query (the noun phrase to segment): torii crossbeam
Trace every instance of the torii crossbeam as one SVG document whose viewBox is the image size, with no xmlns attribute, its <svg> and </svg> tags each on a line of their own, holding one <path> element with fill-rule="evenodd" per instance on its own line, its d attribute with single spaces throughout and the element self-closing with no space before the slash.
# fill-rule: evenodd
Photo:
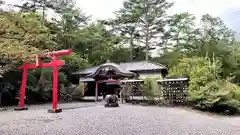
<svg viewBox="0 0 240 135">
<path fill-rule="evenodd" d="M 25 104 L 24 102 L 26 85 L 27 81 L 27 73 L 29 69 L 44 68 L 48 68 L 52 67 L 53 69 L 53 94 L 52 109 L 49 109 L 48 112 L 53 113 L 57 113 L 62 111 L 62 109 L 57 108 L 58 98 L 58 68 L 59 66 L 63 66 L 65 64 L 64 61 L 58 59 L 57 57 L 59 56 L 68 55 L 72 53 L 72 50 L 64 50 L 60 51 L 57 51 L 49 52 L 39 56 L 36 56 L 36 63 L 34 64 L 29 64 L 25 62 L 22 66 L 19 67 L 20 70 L 23 70 L 22 77 L 22 82 L 20 92 L 19 106 L 14 110 L 25 110 L 29 109 L 24 106 Z M 51 62 L 47 63 L 41 63 L 41 57 L 48 57 L 52 59 Z"/>
</svg>

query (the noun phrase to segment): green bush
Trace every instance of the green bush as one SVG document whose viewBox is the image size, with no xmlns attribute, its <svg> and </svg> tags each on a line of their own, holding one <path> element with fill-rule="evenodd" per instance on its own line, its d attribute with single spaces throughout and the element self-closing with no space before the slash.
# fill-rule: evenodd
<svg viewBox="0 0 240 135">
<path fill-rule="evenodd" d="M 51 101 L 52 99 L 52 69 L 50 68 L 46 68 L 48 69 L 40 69 L 32 70 L 28 72 L 27 87 L 28 94 L 29 96 L 29 100 L 33 100 L 32 103 L 36 99 L 43 101 Z M 66 81 L 66 76 L 63 72 L 59 72 L 58 77 L 58 84 L 64 84 Z M 41 74 L 42 71 L 44 74 L 44 85 L 40 85 L 40 87 L 37 87 Z"/>
<path fill-rule="evenodd" d="M 85 90 L 85 85 L 82 81 L 80 84 L 79 82 L 79 88 L 78 86 L 79 92 L 79 96 L 82 97 L 84 96 Z"/>
<path fill-rule="evenodd" d="M 240 98 L 239 94 L 240 90 L 239 86 L 236 85 L 227 81 L 220 80 L 217 80 L 210 82 L 205 86 L 201 87 L 199 91 L 193 96 L 193 93 L 191 97 L 191 102 L 193 103 L 194 107 L 203 110 L 209 110 L 215 112 L 226 112 L 232 114 L 237 113 L 239 112 L 238 108 L 240 107 Z"/>
<path fill-rule="evenodd" d="M 143 90 L 143 94 L 147 99 L 147 100 L 150 104 L 154 104 L 155 103 L 154 100 L 155 102 L 154 98 L 154 94 L 158 89 L 156 84 L 157 84 L 156 80 L 158 79 L 152 78 L 147 78 L 145 79 L 144 80 Z"/>
<path fill-rule="evenodd" d="M 193 58 L 185 58 L 181 60 L 179 64 L 170 69 L 169 76 L 176 76 L 189 75 L 190 79 L 189 86 L 189 92 L 188 100 L 191 106 L 198 109 L 216 112 L 232 114 L 239 112 L 240 100 L 240 87 L 234 84 L 227 80 L 223 80 L 218 76 L 221 72 L 221 62 L 215 59 L 213 63 L 207 58 L 203 58 L 195 57 Z"/>
</svg>

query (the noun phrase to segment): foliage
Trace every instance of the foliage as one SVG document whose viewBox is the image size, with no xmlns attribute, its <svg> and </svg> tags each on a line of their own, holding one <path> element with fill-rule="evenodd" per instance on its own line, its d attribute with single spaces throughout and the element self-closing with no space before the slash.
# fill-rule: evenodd
<svg viewBox="0 0 240 135">
<path fill-rule="evenodd" d="M 0 14 L 0 28 L 0 48 L 1 46 L 0 55 L 0 59 L 1 63 L 5 63 L 2 66 L 0 74 L 3 74 L 9 71 L 14 69 L 18 66 L 20 61 L 25 60 L 32 61 L 35 55 L 41 54 L 47 50 L 51 50 L 52 48 L 51 46 L 55 44 L 56 43 L 52 40 L 53 36 L 54 35 L 50 35 L 50 32 L 48 28 L 43 25 L 39 19 L 40 18 L 39 14 L 35 13 L 25 13 L 10 12 L 6 13 Z"/>
<path fill-rule="evenodd" d="M 84 88 L 85 84 L 81 82 L 79 84 L 79 88 L 78 86 L 79 90 L 79 94 L 82 98 L 84 96 L 85 86 Z"/>
<path fill-rule="evenodd" d="M 131 49 L 135 48 L 136 44 L 142 44 L 144 45 L 145 53 L 145 59 L 148 60 L 149 58 L 149 51 L 158 46 L 162 46 L 162 42 L 155 42 L 154 39 L 162 40 L 161 39 L 161 37 L 163 37 L 165 31 L 165 27 L 169 20 L 167 18 L 166 12 L 173 4 L 168 2 L 165 0 L 126 0 L 123 4 L 123 8 L 116 12 L 116 19 L 111 22 L 110 25 L 112 25 L 114 30 L 121 34 L 124 38 L 126 42 L 130 43 L 130 45 Z M 130 59 L 133 59 L 132 55 Z"/>
<path fill-rule="evenodd" d="M 219 74 L 221 71 L 221 61 L 217 60 L 213 62 L 209 61 L 211 59 L 207 58 L 198 57 L 195 57 L 191 58 L 185 58 L 181 59 L 179 63 L 176 66 L 172 67 L 169 71 L 169 76 L 180 76 L 189 75 L 191 79 L 190 83 L 190 88 L 192 90 L 197 90 L 202 86 L 206 85 L 208 82 L 219 78 Z M 191 85 L 192 84 L 193 82 L 193 85 Z"/>
<path fill-rule="evenodd" d="M 11 12 L 9 13 L 5 13 L 1 15 L 0 16 L 1 21 L 0 26 L 1 26 L 0 35 L 1 56 L 6 56 L 10 57 L 10 59 L 22 58 L 26 58 L 32 55 L 38 54 L 42 53 L 44 49 L 50 49 L 51 47 L 54 43 L 52 40 L 52 35 L 50 35 L 48 28 L 43 25 L 42 24 L 39 20 L 39 15 L 35 13 L 17 13 Z"/>
<path fill-rule="evenodd" d="M 204 110 L 208 110 L 218 112 L 222 112 L 231 114 L 238 113 L 239 113 L 240 101 L 239 92 L 240 94 L 240 87 L 236 85 L 231 83 L 228 81 L 217 80 L 215 81 L 210 82 L 205 86 L 201 87 L 197 95 L 191 97 L 193 102 L 195 101 L 195 107 Z"/>
<path fill-rule="evenodd" d="M 48 69 L 37 69 L 29 72 L 28 75 L 27 86 L 28 92 L 29 94 L 34 93 L 38 95 L 38 100 L 42 100 L 49 101 L 52 99 L 52 69 L 50 68 Z M 66 83 L 66 75 L 64 73 L 60 72 L 59 73 L 58 80 L 59 84 L 63 84 Z M 40 76 L 41 78 L 41 74 L 44 74 L 44 79 L 45 80 L 41 81 Z M 29 100 L 31 100 L 30 98 Z"/>
<path fill-rule="evenodd" d="M 240 91 L 240 87 L 234 84 L 229 81 L 225 81 L 221 80 L 219 75 L 221 72 L 221 62 L 218 60 L 211 62 L 209 58 L 193 57 L 195 58 L 185 58 L 181 60 L 180 60 L 179 64 L 171 68 L 169 76 L 181 76 L 186 74 L 190 76 L 189 95 L 188 99 L 192 106 L 199 109 L 204 110 L 208 110 L 221 112 L 236 113 L 238 112 L 238 108 L 240 104 L 240 100 L 239 95 Z"/>
<path fill-rule="evenodd" d="M 121 62 L 135 60 L 152 60 L 165 65 L 169 68 L 169 75 L 180 76 L 187 74 L 191 77 L 189 95 L 189 99 L 195 107 L 213 110 L 222 106 L 235 108 L 238 106 L 239 98 L 238 86 L 240 78 L 240 64 L 239 42 L 235 41 L 234 32 L 226 26 L 222 20 L 218 17 L 214 17 L 207 14 L 203 15 L 199 23 L 195 16 L 187 12 L 170 15 L 166 13 L 174 4 L 164 0 L 124 0 L 123 7 L 115 12 L 115 17 L 111 19 L 98 21 L 99 22 L 90 21 L 91 17 L 78 8 L 74 0 L 24 0 L 22 4 L 16 5 L 10 10 L 5 10 L 3 7 L 5 2 L 0 0 L 0 75 L 3 76 L 3 82 L 12 87 L 6 87 L 3 91 L 10 93 L 14 98 L 20 86 L 21 73 L 15 70 L 25 60 L 32 62 L 32 56 L 53 50 L 72 49 L 74 54 L 59 58 L 65 61 L 65 66 L 59 70 L 59 84 L 63 84 L 68 87 L 75 83 L 79 84 L 77 77 L 71 74 L 76 70 L 101 64 L 109 60 L 113 62 Z M 28 75 L 27 87 L 29 94 L 32 99 L 42 99 L 51 100 L 51 91 L 52 69 L 36 69 L 36 71 L 30 71 Z M 144 89 L 146 97 L 152 99 L 155 87 L 152 85 L 155 79 L 145 79 Z M 50 16 L 49 10 L 53 11 L 56 16 Z M 158 53 L 154 56 L 150 54 L 152 50 Z M 232 78 L 226 82 L 227 78 Z"/>
<path fill-rule="evenodd" d="M 156 86 L 157 84 L 156 80 L 158 79 L 154 78 L 146 78 L 145 80 L 144 78 L 143 91 L 144 91 L 143 94 L 147 99 L 147 102 L 148 100 L 150 104 L 154 104 L 155 102 L 155 95 L 154 97 L 155 93 L 159 90 L 158 89 Z"/>
</svg>

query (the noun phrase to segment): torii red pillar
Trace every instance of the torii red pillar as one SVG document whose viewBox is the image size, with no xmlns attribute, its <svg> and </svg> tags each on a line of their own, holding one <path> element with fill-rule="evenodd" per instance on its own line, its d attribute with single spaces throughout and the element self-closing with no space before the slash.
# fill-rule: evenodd
<svg viewBox="0 0 240 135">
<path fill-rule="evenodd" d="M 62 111 L 62 109 L 58 109 L 57 107 L 58 99 L 58 68 L 59 66 L 63 66 L 65 64 L 64 61 L 57 59 L 57 56 L 68 55 L 72 53 L 72 50 L 63 50 L 61 51 L 55 51 L 47 53 L 37 57 L 36 62 L 37 63 L 33 64 L 24 63 L 23 66 L 19 67 L 19 69 L 23 69 L 22 79 L 22 83 L 20 91 L 19 107 L 15 108 L 15 110 L 27 110 L 26 106 L 25 108 L 24 105 L 25 93 L 27 78 L 27 73 L 28 69 L 35 69 L 39 67 L 42 68 L 47 68 L 52 67 L 53 69 L 53 94 L 52 109 L 49 109 L 48 112 L 53 113 L 57 113 Z M 40 60 L 41 57 L 48 57 L 52 58 L 52 61 L 49 63 L 41 63 Z"/>
</svg>

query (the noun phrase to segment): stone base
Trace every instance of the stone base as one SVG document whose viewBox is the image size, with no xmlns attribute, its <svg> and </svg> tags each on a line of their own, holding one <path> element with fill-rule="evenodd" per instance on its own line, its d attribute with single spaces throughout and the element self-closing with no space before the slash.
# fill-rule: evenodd
<svg viewBox="0 0 240 135">
<path fill-rule="evenodd" d="M 19 111 L 28 110 L 28 108 L 24 107 L 18 107 L 14 108 L 15 111 Z"/>
<path fill-rule="evenodd" d="M 117 103 L 108 103 L 110 104 L 106 104 L 103 106 L 108 107 L 119 107 L 119 104 Z"/>
<path fill-rule="evenodd" d="M 48 109 L 48 113 L 58 113 L 62 112 L 62 109 Z"/>
<path fill-rule="evenodd" d="M 7 111 L 7 109 L 5 108 L 0 108 L 0 111 Z"/>
</svg>

